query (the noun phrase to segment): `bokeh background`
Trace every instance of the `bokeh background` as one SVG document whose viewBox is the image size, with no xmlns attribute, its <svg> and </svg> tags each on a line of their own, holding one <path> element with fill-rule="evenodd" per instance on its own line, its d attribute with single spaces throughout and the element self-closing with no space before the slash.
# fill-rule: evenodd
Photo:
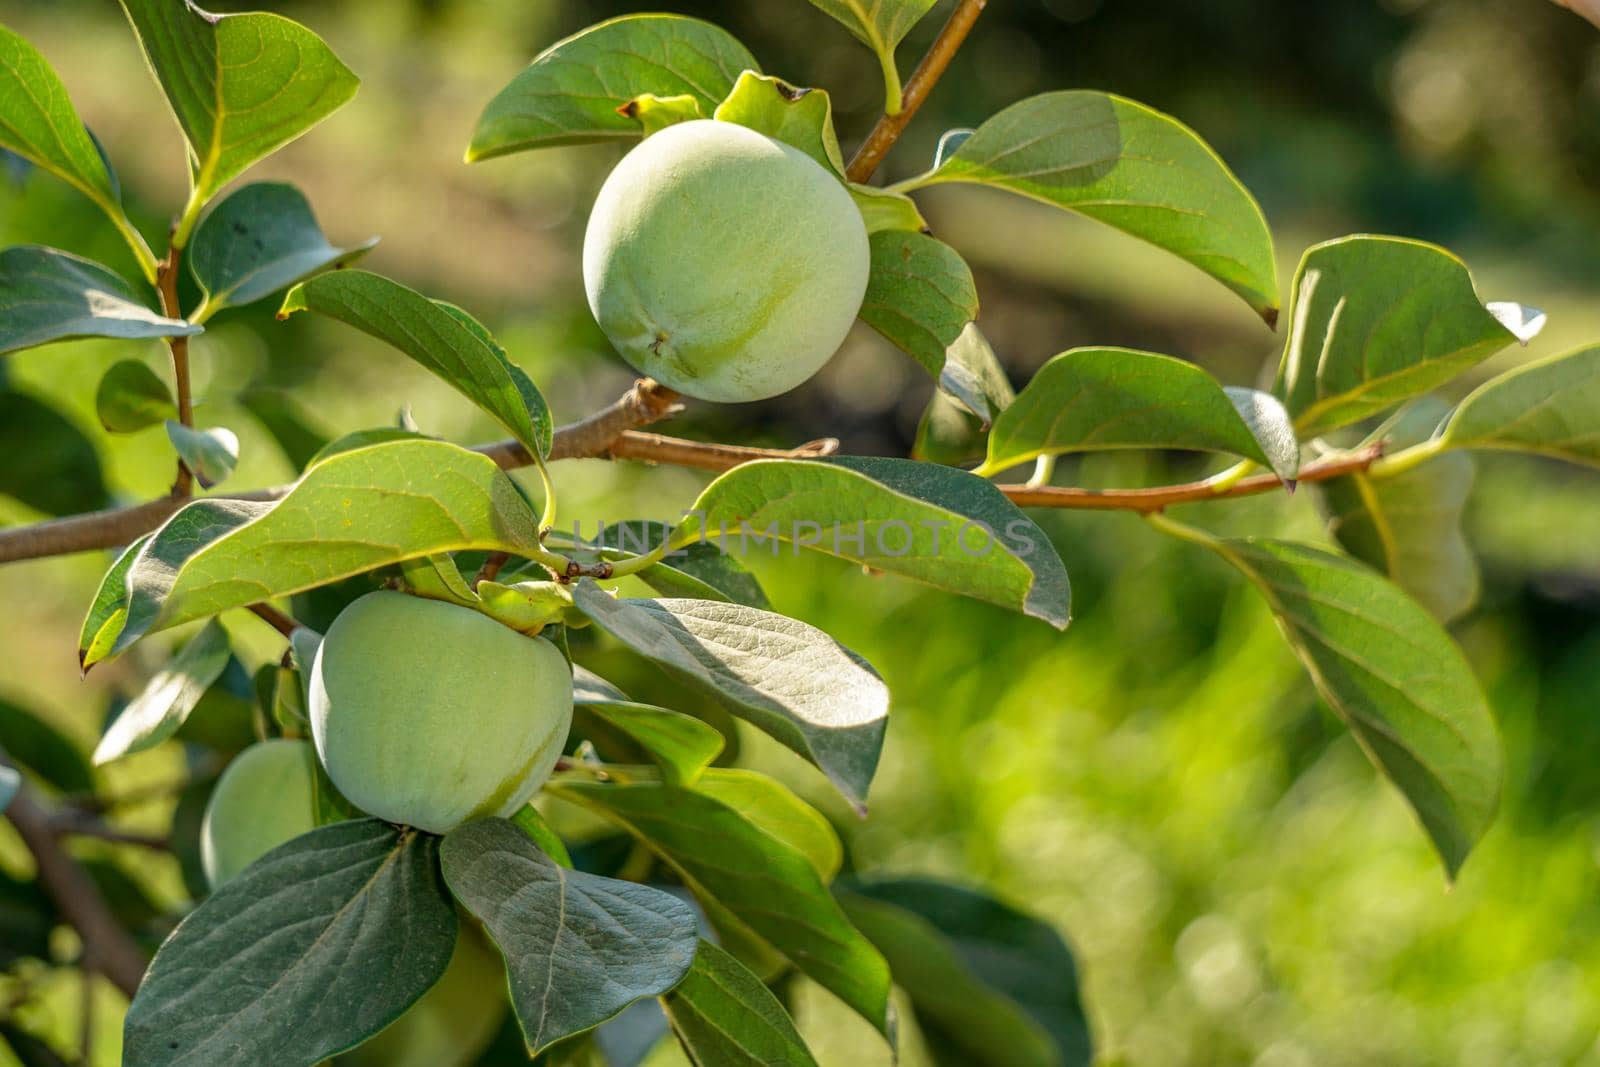
<svg viewBox="0 0 1600 1067">
<path fill-rule="evenodd" d="M 753 560 L 778 608 L 830 630 L 880 668 L 897 696 L 885 759 L 865 823 L 839 812 L 799 762 L 748 739 L 745 756 L 794 783 L 835 816 L 855 869 L 939 874 L 979 884 L 1058 925 L 1078 951 L 1089 1013 L 1106 1063 L 1137 1065 L 1543 1065 L 1600 1063 L 1600 477 L 1528 458 L 1484 456 L 1466 526 L 1486 570 L 1482 605 L 1455 628 L 1490 692 L 1510 754 L 1503 813 L 1452 889 L 1401 802 L 1319 704 L 1258 600 L 1218 564 L 1122 515 L 1044 515 L 1074 581 L 1076 621 L 1068 632 L 817 559 Z M 925 169 L 937 137 L 1031 93 L 1078 86 L 1114 90 L 1176 115 L 1206 136 L 1264 204 L 1286 279 L 1305 246 L 1349 232 L 1391 232 L 1443 242 L 1468 260 L 1485 299 L 1518 299 L 1551 312 L 1545 336 L 1468 377 L 1600 339 L 1600 31 L 1544 0 L 1208 0 L 997 0 L 883 172 L 892 179 Z M 639 8 L 622 0 L 345 0 L 268 4 L 322 33 L 365 82 L 353 105 L 249 175 L 300 184 L 335 243 L 383 236 L 367 265 L 480 315 L 568 420 L 604 404 L 630 381 L 584 307 L 577 260 L 588 201 L 620 150 L 573 147 L 465 166 L 460 158 L 479 109 L 540 48 L 593 21 Z M 936 233 L 971 258 L 983 301 L 982 323 L 1018 386 L 1050 355 L 1078 344 L 1130 345 L 1191 357 L 1232 383 L 1256 384 L 1281 343 L 1238 301 L 1197 272 L 1111 231 L 1003 194 L 943 188 L 921 196 Z M 404 404 L 423 429 L 465 443 L 499 435 L 462 400 L 357 332 L 305 316 L 281 325 L 261 306 L 218 318 L 194 346 L 201 421 L 235 428 L 244 444 L 235 486 L 278 484 L 295 471 L 254 410 L 289 403 L 327 432 L 391 424 Z M 100 0 L 0 0 L 0 17 L 46 52 L 118 168 L 134 216 L 154 242 L 185 192 L 181 141 L 116 5 Z M 45 716 L 89 747 L 112 702 L 135 691 L 160 657 L 160 641 L 80 681 L 73 654 L 78 623 L 107 557 L 92 554 L 0 569 L 0 698 Z M 671 432 L 776 445 L 838 435 L 853 453 L 906 454 L 931 389 L 914 365 L 863 328 L 817 380 L 771 403 L 719 408 L 696 404 Z M 113 441 L 96 426 L 92 396 L 102 368 L 132 353 L 164 368 L 160 347 L 82 342 L 9 356 L 4 388 L 48 401 L 90 441 L 105 485 L 62 486 L 44 506 L 70 509 L 164 492 L 172 461 L 160 429 Z M 803 0 L 679 0 L 671 9 L 718 20 L 746 41 L 769 72 L 832 91 L 846 149 L 871 125 L 881 84 L 869 53 Z M 44 241 L 133 270 L 115 235 L 64 184 L 38 173 L 0 182 L 0 244 Z M 566 519 L 674 518 L 705 478 L 692 472 L 581 461 L 557 469 Z M 1310 493 L 1193 508 L 1185 517 L 1221 529 L 1324 538 Z M 39 975 L 42 998 L 19 1004 L 0 980 L 0 1006 L 64 1050 L 75 1047 L 81 1007 L 68 977 Z M 818 995 L 801 997 L 800 1015 L 831 1065 L 888 1064 L 888 1054 Z M 1202 473 L 1195 458 L 1114 456 L 1061 464 L 1059 482 L 1126 485 Z M 39 500 L 35 429 L 0 425 L 4 491 Z M 176 744 L 105 771 L 119 789 L 170 781 L 184 766 Z M 158 907 L 180 907 L 186 890 L 169 862 L 116 857 Z M 96 1063 L 115 1063 L 119 998 L 104 988 L 95 997 Z M 228 622 L 248 668 L 278 655 L 273 635 L 247 617 Z M 0 868 L 21 876 L 28 860 L 0 822 Z M 944 2 L 901 50 L 908 70 L 950 4 Z M 163 798 L 134 811 L 133 822 L 164 826 L 173 802 Z M 14 496 L 0 496 L 0 523 L 42 517 Z"/>
</svg>

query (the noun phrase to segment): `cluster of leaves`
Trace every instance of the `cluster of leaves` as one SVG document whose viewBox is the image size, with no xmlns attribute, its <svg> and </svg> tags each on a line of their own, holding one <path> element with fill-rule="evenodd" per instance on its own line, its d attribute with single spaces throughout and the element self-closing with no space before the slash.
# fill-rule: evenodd
<svg viewBox="0 0 1600 1067">
<path fill-rule="evenodd" d="M 1096 449 L 1178 449 L 1230 454 L 1239 464 L 1213 481 L 1218 494 L 1256 465 L 1292 486 L 1305 457 L 1402 434 L 1401 423 L 1370 424 L 1402 407 L 1410 448 L 1320 487 L 1342 552 L 1264 539 L 1225 541 L 1157 516 L 1159 527 L 1215 551 L 1261 591 L 1319 691 L 1410 803 L 1452 876 L 1494 816 L 1503 759 L 1486 697 L 1442 623 L 1471 604 L 1470 552 L 1454 550 L 1473 448 L 1518 449 L 1600 464 L 1600 347 L 1496 377 L 1443 416 L 1413 404 L 1539 325 L 1531 308 L 1481 302 L 1464 265 L 1442 248 L 1388 237 L 1352 236 L 1308 250 L 1295 279 L 1280 370 L 1272 391 L 1224 385 L 1185 360 L 1120 348 L 1065 351 L 1015 393 L 979 329 L 976 285 L 959 252 L 932 236 L 910 193 L 940 183 L 989 185 L 1097 219 L 1191 262 L 1274 324 L 1279 311 L 1274 249 L 1259 206 L 1203 141 L 1174 119 L 1105 92 L 1045 93 L 945 139 L 931 171 L 886 189 L 848 182 L 827 94 L 764 75 L 747 49 L 719 28 L 687 17 L 644 15 L 613 19 L 551 46 L 489 103 L 470 142 L 469 161 L 557 145 L 628 141 L 691 118 L 736 122 L 801 148 L 850 186 L 871 236 L 872 274 L 860 317 L 921 366 L 938 387 L 915 460 L 845 457 L 749 461 L 710 482 L 677 526 L 633 524 L 592 545 L 546 537 L 555 506 L 547 480 L 542 511 L 490 456 L 404 428 L 367 428 L 327 441 L 291 419 L 263 417 L 303 473 L 282 495 L 198 498 L 119 554 L 93 598 L 78 647 L 85 670 L 161 630 L 210 619 L 108 728 L 94 758 L 104 763 L 198 729 L 235 661 L 216 615 L 269 600 L 316 594 L 339 604 L 385 580 L 557 638 L 576 661 L 603 644 L 658 666 L 693 713 L 631 698 L 579 665 L 571 763 L 545 790 L 634 843 L 618 857 L 591 842 L 572 853 L 535 808 L 436 837 L 362 817 L 328 795 L 320 828 L 271 852 L 193 911 L 163 945 L 128 1015 L 128 1064 L 318 1063 L 373 1036 L 424 995 L 450 961 L 463 907 L 499 946 L 526 1052 L 559 1060 L 606 1054 L 604 1036 L 637 1001 L 660 998 L 648 1025 L 671 1030 L 697 1064 L 812 1063 L 775 990 L 794 972 L 822 985 L 888 1036 L 893 983 L 955 1062 L 1081 1064 L 1090 1049 L 1066 947 L 1037 923 L 967 890 L 927 883 L 840 879 L 840 843 L 824 817 L 771 778 L 730 767 L 734 717 L 794 750 L 863 813 L 886 727 L 889 693 L 872 668 L 821 630 L 773 612 L 754 577 L 723 549 L 731 538 L 775 538 L 1065 627 L 1071 614 L 1068 574 L 1046 534 L 987 477 L 1023 462 Z M 316 312 L 387 342 L 498 420 L 541 469 L 551 454 L 555 420 L 538 388 L 471 314 L 372 273 L 342 269 L 372 246 L 331 244 L 298 190 L 276 183 L 223 186 L 351 98 L 356 79 L 309 29 L 272 15 L 209 15 L 185 2 L 124 1 L 187 142 L 193 190 L 159 262 L 122 212 L 116 178 L 47 64 L 24 40 L 0 26 L 1 147 L 73 183 L 126 235 L 155 294 L 103 266 L 42 246 L 0 251 L 0 352 L 83 336 L 184 341 L 217 313 L 288 290 L 279 313 Z M 101 421 L 115 433 L 164 425 L 183 464 L 208 486 L 233 470 L 238 440 L 224 427 L 194 428 L 168 385 L 142 361 L 109 367 L 96 394 Z M 285 664 L 262 667 L 248 705 L 261 735 L 305 733 L 303 678 L 317 635 L 301 626 Z M 817 2 L 880 56 L 891 114 L 901 103 L 894 49 L 931 1 Z M 167 299 L 181 252 L 201 295 L 185 316 Z M 661 596 L 621 599 L 588 576 L 633 573 Z M 495 581 L 465 580 L 486 552 L 511 560 Z"/>
</svg>

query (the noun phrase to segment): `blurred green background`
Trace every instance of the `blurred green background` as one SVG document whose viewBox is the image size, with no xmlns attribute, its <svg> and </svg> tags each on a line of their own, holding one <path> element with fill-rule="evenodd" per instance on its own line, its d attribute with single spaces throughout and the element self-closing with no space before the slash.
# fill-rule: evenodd
<svg viewBox="0 0 1600 1067">
<path fill-rule="evenodd" d="M 1076 622 L 1068 632 L 816 559 L 754 560 L 778 609 L 826 628 L 878 666 L 897 696 L 884 763 L 865 823 L 838 812 L 800 762 L 751 740 L 745 751 L 835 815 L 855 869 L 931 873 L 979 883 L 1056 924 L 1074 942 L 1104 1062 L 1135 1065 L 1545 1065 L 1600 1062 L 1600 482 L 1593 473 L 1517 457 L 1485 457 L 1467 526 L 1486 570 L 1483 603 L 1455 629 L 1489 689 L 1510 754 L 1503 814 L 1452 889 L 1404 807 L 1319 704 L 1259 601 L 1220 565 L 1122 515 L 1044 515 L 1074 581 Z M 1468 377 L 1600 339 L 1600 32 L 1544 0 L 1350 0 L 1321 4 L 1236 0 L 997 0 L 883 172 L 890 179 L 923 170 L 938 136 L 1030 93 L 1077 86 L 1110 89 L 1172 113 L 1203 133 L 1259 197 L 1276 232 L 1285 281 L 1306 245 L 1352 231 L 1400 233 L 1445 243 L 1473 266 L 1482 297 L 1530 302 L 1551 312 L 1545 336 Z M 344 0 L 330 4 L 268 4 L 320 32 L 365 81 L 353 105 L 252 173 L 303 187 L 335 243 L 383 236 L 367 265 L 479 314 L 542 387 L 563 422 L 603 405 L 631 380 L 584 307 L 577 261 L 587 203 L 620 149 L 575 147 L 463 166 L 461 155 L 479 109 L 540 48 L 593 21 L 639 8 L 619 0 Z M 1113 232 L 1005 195 L 939 188 L 921 200 L 937 234 L 967 253 L 977 271 L 985 329 L 1018 386 L 1050 355 L 1078 344 L 1131 345 L 1193 358 L 1232 383 L 1257 384 L 1279 343 L 1241 303 L 1193 270 Z M 244 443 L 234 487 L 281 483 L 295 471 L 238 397 L 248 388 L 284 391 L 327 431 L 389 424 L 406 404 L 423 430 L 468 443 L 500 435 L 416 366 L 351 330 L 303 316 L 281 325 L 261 306 L 219 317 L 194 345 L 200 422 L 233 427 Z M 154 242 L 185 192 L 181 141 L 118 9 L 104 0 L 0 0 L 0 17 L 46 52 L 118 168 L 134 216 Z M 73 653 L 77 626 L 107 557 L 88 555 L 0 568 L 0 698 L 37 710 L 89 746 L 112 699 L 134 692 L 160 658 L 160 640 L 80 681 Z M 724 408 L 696 405 L 670 432 L 777 445 L 837 435 L 853 453 L 905 454 L 931 389 L 920 371 L 865 328 L 815 381 L 775 402 Z M 869 53 L 803 0 L 683 0 L 672 9 L 720 21 L 747 42 L 769 72 L 832 91 L 847 151 L 872 122 L 881 83 Z M 93 440 L 112 496 L 129 502 L 165 491 L 173 462 L 160 429 L 112 441 L 95 424 L 92 395 L 103 367 L 134 353 L 165 369 L 160 347 L 82 342 L 9 356 L 6 388 L 49 400 Z M 39 173 L 0 184 L 0 244 L 43 241 L 133 270 L 115 235 L 63 184 Z M 558 465 L 565 521 L 677 516 L 704 476 L 586 461 Z M 1192 509 L 1186 518 L 1227 530 L 1324 538 L 1309 492 Z M 1062 464 L 1061 483 L 1126 485 L 1203 473 L 1194 458 L 1121 457 Z M 816 996 L 799 1011 L 830 1065 L 887 1063 L 889 1055 Z M 75 993 L 21 1009 L 27 1024 L 69 1050 L 80 1025 Z M 172 779 L 183 759 L 173 745 L 105 771 L 121 790 Z M 275 636 L 247 616 L 228 621 L 250 667 L 277 657 Z M 106 988 L 97 997 L 98 1062 L 115 1063 L 119 998 Z M 130 867 L 160 902 L 181 904 L 183 883 L 168 863 Z M 907 70 L 949 6 L 946 0 L 901 50 Z M 24 874 L 27 858 L 0 822 L 0 868 Z M 17 427 L 3 427 L 9 467 L 33 463 Z M 172 804 L 158 800 L 134 812 L 134 823 L 162 828 Z M 0 497 L 0 523 L 33 521 L 41 513 Z"/>
</svg>

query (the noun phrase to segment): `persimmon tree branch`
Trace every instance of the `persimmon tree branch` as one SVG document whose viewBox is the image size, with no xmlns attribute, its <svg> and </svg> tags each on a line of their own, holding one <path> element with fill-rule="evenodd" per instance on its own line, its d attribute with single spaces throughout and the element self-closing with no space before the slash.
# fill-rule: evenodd
<svg viewBox="0 0 1600 1067">
<path fill-rule="evenodd" d="M 179 420 L 185 426 L 193 426 L 193 407 L 187 336 L 175 336 L 166 338 L 171 355 Z M 167 254 L 157 267 L 157 287 L 163 306 L 163 312 L 168 318 L 179 319 L 183 317 L 177 291 L 182 249 L 174 237 Z M 175 497 L 188 497 L 192 492 L 194 476 L 180 457 L 176 478 L 170 494 Z"/>
<path fill-rule="evenodd" d="M 12 799 L 5 813 L 36 862 L 39 883 L 65 920 L 78 932 L 86 956 L 93 961 L 94 967 L 130 998 L 140 984 L 147 962 L 142 951 L 127 932 L 123 930 L 87 871 L 62 846 L 58 829 L 50 813 L 36 801 L 31 790 L 25 783 Z"/>
<path fill-rule="evenodd" d="M 861 183 L 870 179 L 948 67 L 987 4 L 987 0 L 960 0 L 904 88 L 900 110 L 892 115 L 885 113 L 877 122 L 847 165 L 847 176 L 851 182 Z"/>
</svg>

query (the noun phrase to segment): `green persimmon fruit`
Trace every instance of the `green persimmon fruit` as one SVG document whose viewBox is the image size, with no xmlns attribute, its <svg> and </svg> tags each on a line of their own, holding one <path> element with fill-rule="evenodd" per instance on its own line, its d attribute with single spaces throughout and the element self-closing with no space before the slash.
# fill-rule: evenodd
<svg viewBox="0 0 1600 1067">
<path fill-rule="evenodd" d="M 440 834 L 474 818 L 511 814 L 524 804 L 551 774 L 570 727 L 573 710 L 572 674 L 563 653 L 548 640 L 527 637 L 472 609 L 398 592 L 380 591 L 356 599 L 334 621 L 320 645 L 311 671 L 309 716 L 317 753 L 334 785 L 356 807 L 383 820 Z"/>
<path fill-rule="evenodd" d="M 695 120 L 671 126 L 649 136 L 620 162 L 603 185 L 590 216 L 583 251 L 583 270 L 590 307 L 605 334 L 633 368 L 683 393 L 706 400 L 732 402 L 762 399 L 790 390 L 815 374 L 840 346 L 860 310 L 867 284 L 870 255 L 865 223 L 843 183 L 804 152 L 741 125 L 713 120 Z"/>
<path fill-rule="evenodd" d="M 464 918 L 449 965 L 440 980 L 394 1023 L 355 1049 L 336 1058 L 334 1067 L 463 1067 L 475 1063 L 496 1034 L 508 1008 L 507 979 L 500 955 L 471 921 Z"/>
<path fill-rule="evenodd" d="M 276 739 L 259 742 L 244 749 L 225 769 L 211 795 L 203 817 L 200 840 L 202 865 L 211 888 L 216 889 L 270 850 L 316 828 L 314 789 L 315 753 L 311 744 L 302 740 Z"/>
</svg>

